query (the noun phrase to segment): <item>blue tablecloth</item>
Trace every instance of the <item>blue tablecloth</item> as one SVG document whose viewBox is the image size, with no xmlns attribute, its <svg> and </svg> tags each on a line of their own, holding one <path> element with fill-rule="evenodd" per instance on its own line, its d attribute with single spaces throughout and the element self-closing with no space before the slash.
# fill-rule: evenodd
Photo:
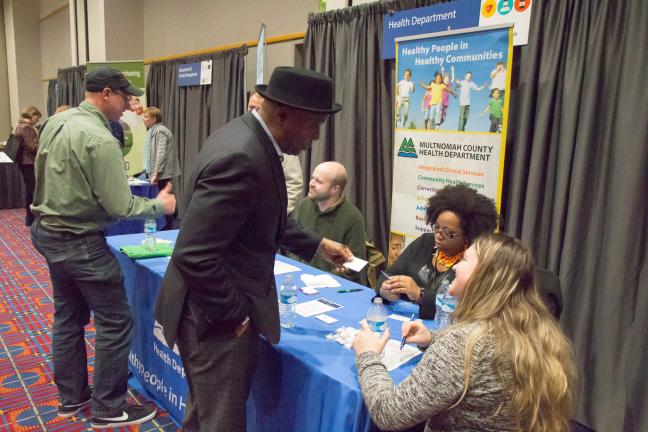
<svg viewBox="0 0 648 432">
<path fill-rule="evenodd" d="M 124 234 L 143 233 L 144 225 L 144 219 L 122 219 L 111 225 L 107 226 L 104 230 L 105 236 L 111 236 Z M 130 186 L 131 192 L 133 195 L 147 198 L 155 198 L 159 192 L 158 187 L 148 183 L 139 184 Z M 156 219 L 158 231 L 165 227 L 166 223 L 165 216 L 161 216 Z"/>
<path fill-rule="evenodd" d="M 359 321 L 364 317 L 374 295 L 373 290 L 363 287 L 362 292 L 336 293 L 337 289 L 329 288 L 320 289 L 319 294 L 308 296 L 298 291 L 298 303 L 324 297 L 342 305 L 341 309 L 326 313 L 339 321 L 330 325 L 311 317 L 305 318 L 298 315 L 294 329 L 282 329 L 281 342 L 274 346 L 262 340 L 257 371 L 253 380 L 250 397 L 247 404 L 248 431 L 369 431 L 372 422 L 362 400 L 358 384 L 354 353 L 335 342 L 326 339 L 326 335 L 343 326 L 359 327 Z M 187 388 L 179 355 L 165 346 L 159 328 L 153 317 L 153 310 L 160 283 L 168 263 L 168 257 L 133 261 L 118 251 L 120 246 L 140 243 L 143 234 L 108 237 L 108 243 L 115 253 L 124 271 L 128 298 L 134 313 L 135 335 L 130 357 L 130 368 L 143 386 L 177 421 L 181 420 L 187 398 Z M 317 269 L 278 255 L 279 260 L 293 264 L 301 269 L 293 274 L 299 288 L 304 285 L 299 278 L 300 273 L 323 274 Z M 388 312 L 408 317 L 419 308 L 409 302 L 398 302 L 388 306 Z M 420 358 L 419 356 L 390 374 L 397 384 L 408 376 Z M 401 321 L 388 319 L 392 339 L 401 339 Z M 174 240 L 178 231 L 159 232 L 158 238 Z M 336 278 L 344 289 L 361 287 L 342 278 Z M 218 385 L 214 382 L 214 397 L 218 397 Z M 278 287 L 284 276 L 277 277 Z"/>
</svg>

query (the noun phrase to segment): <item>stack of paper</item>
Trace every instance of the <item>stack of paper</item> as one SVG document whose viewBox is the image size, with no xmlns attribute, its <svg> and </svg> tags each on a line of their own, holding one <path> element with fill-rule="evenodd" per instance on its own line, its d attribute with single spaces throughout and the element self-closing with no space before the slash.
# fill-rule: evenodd
<svg viewBox="0 0 648 432">
<path fill-rule="evenodd" d="M 332 288 L 336 288 L 341 286 L 331 275 L 327 274 L 318 275 L 302 274 L 301 279 L 308 287 L 315 288 L 324 288 L 328 287 Z"/>
<path fill-rule="evenodd" d="M 286 273 L 294 272 L 300 270 L 299 268 L 293 265 L 277 260 L 275 260 L 274 265 L 274 275 L 280 275 Z"/>
</svg>

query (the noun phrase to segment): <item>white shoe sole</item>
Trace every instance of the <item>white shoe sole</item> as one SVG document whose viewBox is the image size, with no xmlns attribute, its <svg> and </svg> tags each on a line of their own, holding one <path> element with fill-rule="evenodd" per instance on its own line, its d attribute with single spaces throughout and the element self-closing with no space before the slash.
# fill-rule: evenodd
<svg viewBox="0 0 648 432">
<path fill-rule="evenodd" d="M 144 417 L 135 420 L 129 421 L 117 421 L 112 423 L 108 423 L 96 424 L 91 421 L 91 425 L 93 429 L 101 429 L 121 427 L 135 425 L 143 423 L 149 421 L 155 417 L 157 413 L 157 409 L 154 409 L 150 414 Z"/>
</svg>

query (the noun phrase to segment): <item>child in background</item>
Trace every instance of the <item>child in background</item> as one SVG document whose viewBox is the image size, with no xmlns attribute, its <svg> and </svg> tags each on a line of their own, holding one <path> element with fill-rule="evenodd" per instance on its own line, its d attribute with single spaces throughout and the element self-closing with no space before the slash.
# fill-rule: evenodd
<svg viewBox="0 0 648 432">
<path fill-rule="evenodd" d="M 431 90 L 427 90 L 424 95 L 421 105 L 421 108 L 424 114 L 424 129 L 428 130 L 431 129 L 433 122 L 433 118 L 431 117 L 432 109 L 431 100 L 432 94 Z M 434 81 L 430 81 L 429 85 L 431 86 Z"/>
<path fill-rule="evenodd" d="M 402 80 L 398 82 L 396 89 L 396 104 L 397 122 L 396 127 L 404 128 L 406 125 L 409 111 L 410 93 L 414 92 L 415 88 L 414 84 L 411 80 L 411 69 L 405 69 Z"/>
<path fill-rule="evenodd" d="M 429 117 L 432 124 L 432 129 L 437 129 L 441 121 L 442 99 L 442 94 L 446 86 L 443 82 L 442 73 L 436 72 L 434 81 L 427 85 L 426 85 L 421 81 L 418 82 L 422 87 L 430 92 L 430 110 Z"/>
<path fill-rule="evenodd" d="M 449 105 L 449 95 L 452 94 L 456 99 L 457 95 L 452 89 L 454 80 L 454 65 L 452 65 L 451 68 L 452 77 L 448 73 L 444 73 L 444 66 L 441 67 L 441 72 L 443 76 L 443 83 L 446 87 L 442 93 L 442 99 L 441 118 L 439 124 L 443 124 L 444 123 Z"/>
<path fill-rule="evenodd" d="M 501 132 L 502 111 L 503 107 L 503 102 L 500 98 L 500 89 L 493 89 L 490 95 L 491 97 L 487 106 L 480 116 L 483 117 L 488 111 L 490 122 L 491 122 L 489 132 L 494 133 Z"/>
<path fill-rule="evenodd" d="M 491 79 L 491 83 L 490 90 L 497 89 L 500 91 L 500 96 L 503 101 L 505 96 L 506 82 L 506 71 L 504 62 L 496 62 L 496 67 L 490 74 Z"/>
<path fill-rule="evenodd" d="M 456 83 L 459 87 L 460 91 L 459 103 L 460 103 L 458 130 L 461 131 L 465 131 L 466 124 L 469 117 L 471 100 L 470 97 L 472 91 L 481 91 L 487 84 L 487 83 L 480 87 L 475 84 L 472 80 L 472 72 L 466 72 L 464 80 L 460 81 L 457 79 Z"/>
</svg>

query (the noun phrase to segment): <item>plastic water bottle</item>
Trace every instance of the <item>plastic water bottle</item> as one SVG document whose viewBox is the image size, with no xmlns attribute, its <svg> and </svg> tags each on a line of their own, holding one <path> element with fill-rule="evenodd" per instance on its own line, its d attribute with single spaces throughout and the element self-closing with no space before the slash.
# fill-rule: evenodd
<svg viewBox="0 0 648 432">
<path fill-rule="evenodd" d="M 156 241 L 157 225 L 155 218 L 146 218 L 144 225 L 144 235 L 145 233 L 144 245 L 146 250 L 154 250 L 156 245 Z"/>
<path fill-rule="evenodd" d="M 379 336 L 384 332 L 386 328 L 387 312 L 383 304 L 382 298 L 378 297 L 375 297 L 372 304 L 369 309 L 367 313 L 366 318 L 369 328 Z"/>
<path fill-rule="evenodd" d="M 297 288 L 295 283 L 294 283 L 292 275 L 286 275 L 283 280 L 280 288 L 279 299 L 280 325 L 285 328 L 291 328 L 295 326 L 296 307 L 297 297 Z"/>
<path fill-rule="evenodd" d="M 448 327 L 451 322 L 451 316 L 455 309 L 456 305 L 456 299 L 452 296 L 449 293 L 450 282 L 446 279 L 444 279 L 436 297 L 436 313 L 435 317 L 438 324 L 438 329 L 442 329 Z"/>
</svg>

